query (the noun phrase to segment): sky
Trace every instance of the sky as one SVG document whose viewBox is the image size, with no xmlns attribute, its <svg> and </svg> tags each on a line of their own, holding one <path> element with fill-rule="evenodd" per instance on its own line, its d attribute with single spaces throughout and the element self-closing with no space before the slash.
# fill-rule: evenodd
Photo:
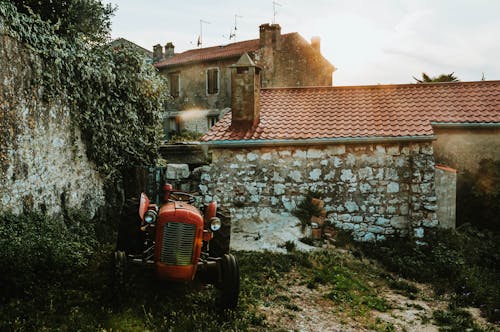
<svg viewBox="0 0 500 332">
<path fill-rule="evenodd" d="M 116 14 L 112 19 L 112 39 L 123 37 L 152 51 L 152 45 L 173 42 L 176 53 L 197 47 L 196 42 L 200 32 L 200 20 L 207 22 L 202 24 L 202 34 L 203 48 L 235 42 L 228 37 L 237 20 L 236 41 L 258 38 L 259 24 L 276 22 L 281 25 L 282 33 L 297 32 L 309 41 L 314 36 L 321 37 L 321 49 L 323 56 L 337 68 L 333 75 L 333 85 L 403 84 L 416 82 L 411 76 L 420 78 L 423 71 L 431 76 L 453 73 L 462 81 L 478 81 L 484 76 L 486 80 L 500 80 L 500 0 L 277 0 L 278 5 L 273 6 L 273 0 L 230 0 L 186 0 L 182 1 L 162 0 L 104 0 L 117 6 Z"/>
</svg>

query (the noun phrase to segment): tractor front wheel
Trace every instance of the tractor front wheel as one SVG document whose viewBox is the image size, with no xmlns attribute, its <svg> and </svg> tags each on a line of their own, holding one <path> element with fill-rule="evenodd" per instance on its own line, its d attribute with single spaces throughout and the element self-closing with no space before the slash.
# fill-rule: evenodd
<svg viewBox="0 0 500 332">
<path fill-rule="evenodd" d="M 236 257 L 230 254 L 226 254 L 221 257 L 221 281 L 219 285 L 220 295 L 220 307 L 223 309 L 232 309 L 236 308 L 238 300 L 240 287 L 240 273 L 238 261 Z"/>
</svg>

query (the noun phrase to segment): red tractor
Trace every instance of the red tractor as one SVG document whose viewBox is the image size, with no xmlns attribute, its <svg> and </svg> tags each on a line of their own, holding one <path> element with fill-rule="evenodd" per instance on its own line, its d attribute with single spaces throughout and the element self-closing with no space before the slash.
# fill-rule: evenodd
<svg viewBox="0 0 500 332">
<path fill-rule="evenodd" d="M 229 253 L 230 227 L 231 222 L 229 214 L 217 209 L 217 202 L 212 202 L 202 208 L 202 212 L 193 206 L 195 199 L 193 195 L 183 192 L 173 190 L 171 184 L 166 184 L 163 188 L 164 192 L 162 205 L 151 204 L 146 194 L 142 193 L 139 202 L 133 199 L 128 201 L 121 218 L 115 255 L 115 265 L 118 278 L 122 278 L 127 265 L 131 263 L 151 266 L 155 269 L 157 277 L 164 280 L 185 282 L 191 281 L 196 277 L 204 282 L 214 285 L 219 291 L 220 297 L 218 301 L 220 307 L 232 309 L 237 306 L 240 281 L 238 259 Z"/>
</svg>

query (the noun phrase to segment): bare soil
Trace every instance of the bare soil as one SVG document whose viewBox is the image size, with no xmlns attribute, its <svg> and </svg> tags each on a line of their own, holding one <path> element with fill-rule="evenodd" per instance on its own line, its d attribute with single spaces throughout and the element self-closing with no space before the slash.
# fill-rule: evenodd
<svg viewBox="0 0 500 332">
<path fill-rule="evenodd" d="M 446 301 L 437 300 L 432 298 L 432 292 L 424 285 L 415 284 L 420 290 L 418 298 L 411 299 L 388 288 L 378 290 L 380 296 L 384 298 L 390 303 L 392 308 L 385 312 L 380 312 L 373 310 L 360 315 L 354 315 L 345 308 L 340 307 L 323 296 L 329 291 L 327 286 L 320 286 L 314 289 L 309 289 L 304 283 L 300 274 L 293 270 L 284 280 L 289 280 L 287 287 L 278 287 L 273 297 L 289 298 L 291 302 L 276 304 L 276 301 L 270 301 L 268 305 L 264 304 L 258 308 L 261 313 L 265 315 L 270 328 L 275 330 L 292 331 L 372 331 L 378 328 L 383 330 L 387 326 L 389 331 L 420 331 L 429 332 L 438 331 L 438 327 L 432 324 L 432 311 L 439 309 L 445 309 L 447 305 Z"/>
</svg>

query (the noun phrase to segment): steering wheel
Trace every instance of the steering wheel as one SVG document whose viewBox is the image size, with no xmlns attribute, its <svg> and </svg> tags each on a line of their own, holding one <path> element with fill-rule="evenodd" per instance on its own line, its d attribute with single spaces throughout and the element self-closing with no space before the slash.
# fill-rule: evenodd
<svg viewBox="0 0 500 332">
<path fill-rule="evenodd" d="M 191 204 L 195 202 L 195 196 L 184 192 L 170 192 L 170 195 L 168 201 L 171 202 L 177 201 L 182 202 L 187 202 L 190 204 Z"/>
</svg>

